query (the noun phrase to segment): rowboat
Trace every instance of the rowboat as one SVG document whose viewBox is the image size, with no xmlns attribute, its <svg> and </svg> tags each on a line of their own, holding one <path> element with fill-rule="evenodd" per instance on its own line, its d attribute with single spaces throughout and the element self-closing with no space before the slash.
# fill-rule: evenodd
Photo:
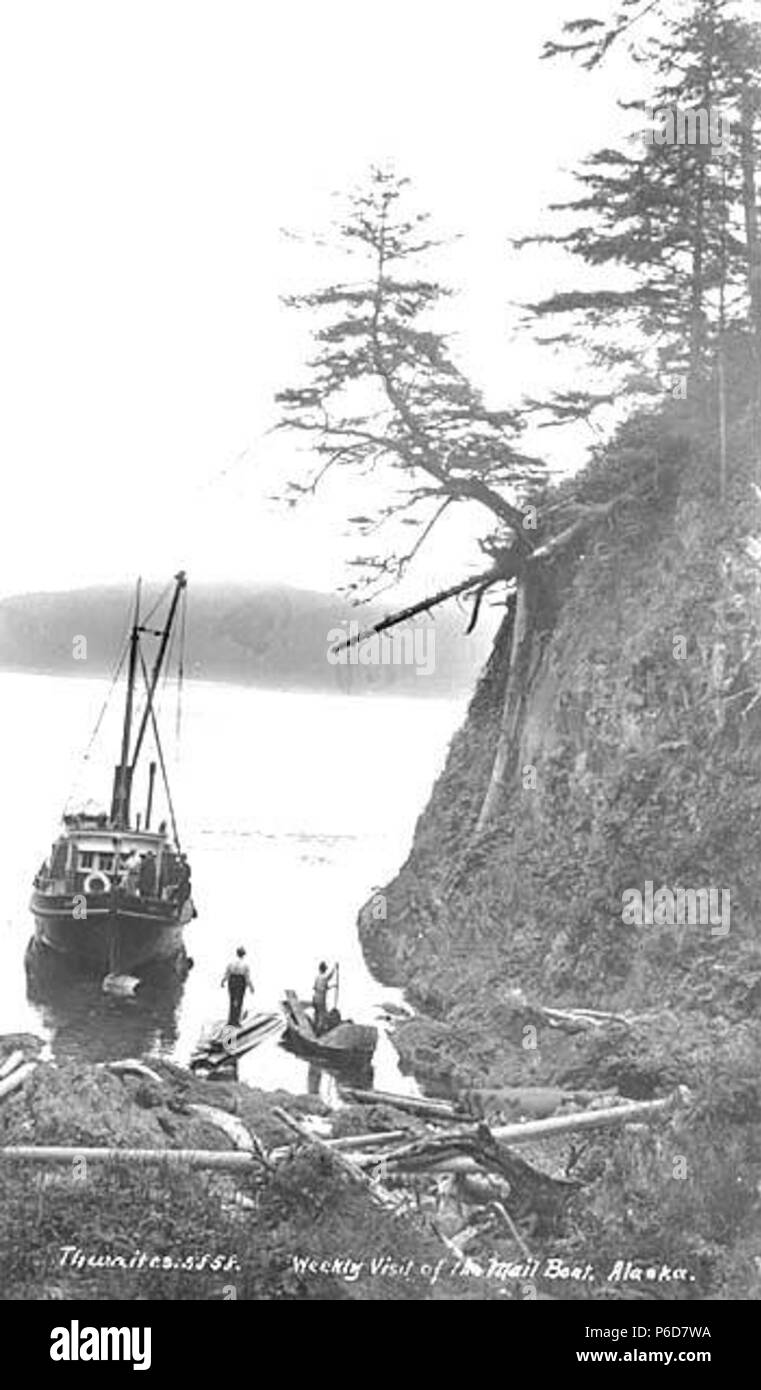
<svg viewBox="0 0 761 1390">
<path fill-rule="evenodd" d="M 351 1021 L 341 1021 L 320 1035 L 316 1034 L 314 1025 L 305 1005 L 299 1000 L 294 991 L 288 990 L 283 1003 L 286 1021 L 283 1044 L 294 1052 L 311 1060 L 331 1066 L 348 1066 L 359 1069 L 368 1065 L 374 1053 L 378 1037 L 378 1030 L 374 1026 L 357 1024 Z"/>
</svg>

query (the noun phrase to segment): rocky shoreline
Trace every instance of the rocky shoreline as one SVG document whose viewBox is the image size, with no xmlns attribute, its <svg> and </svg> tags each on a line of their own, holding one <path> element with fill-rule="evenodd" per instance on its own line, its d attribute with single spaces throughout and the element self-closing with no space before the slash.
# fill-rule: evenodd
<svg viewBox="0 0 761 1390">
<path fill-rule="evenodd" d="M 761 909 L 758 701 L 740 718 L 736 694 L 747 690 L 760 593 L 759 569 L 742 544 L 752 480 L 745 437 L 737 436 L 734 492 L 724 518 L 702 504 L 704 461 L 685 471 L 664 421 L 658 446 L 674 455 L 670 487 L 656 502 L 644 494 L 625 524 L 613 519 L 594 550 L 557 564 L 535 631 L 516 658 L 509 612 L 415 833 L 410 853 L 395 878 L 360 911 L 358 927 L 365 958 L 379 980 L 404 989 L 416 1017 L 396 1023 L 394 1039 L 403 1067 L 438 1095 L 471 1087 L 612 1086 L 631 1100 L 659 1097 L 681 1084 L 694 1096 L 689 1119 L 657 1147 L 638 1135 L 599 1141 L 591 1158 L 593 1176 L 576 1235 L 590 1251 L 603 1238 L 612 1255 L 692 1264 L 701 1298 L 758 1298 L 761 1231 L 761 949 L 757 926 Z M 625 926 L 621 902 L 648 884 L 675 888 L 721 884 L 732 901 L 731 924 L 711 932 L 706 925 Z M 565 1034 L 540 1022 L 545 1007 L 623 1011 L 638 1018 L 636 1025 Z M 597 466 L 575 480 L 576 491 L 632 486 L 625 430 Z M 485 828 L 482 810 L 500 742 L 505 755 L 503 784 Z"/>
</svg>

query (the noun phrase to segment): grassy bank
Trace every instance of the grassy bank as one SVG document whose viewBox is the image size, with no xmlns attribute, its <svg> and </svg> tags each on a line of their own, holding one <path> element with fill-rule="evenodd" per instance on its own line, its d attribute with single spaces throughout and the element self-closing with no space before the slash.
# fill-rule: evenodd
<svg viewBox="0 0 761 1390">
<path fill-rule="evenodd" d="M 421 1220 L 391 1217 L 372 1203 L 366 1191 L 349 1180 L 329 1157 L 297 1145 L 291 1154 L 271 1169 L 254 1160 L 248 1172 L 231 1175 L 163 1167 L 138 1168 L 119 1160 L 97 1167 L 74 1155 L 66 1167 L 32 1168 L 24 1164 L 0 1165 L 0 1284 L 5 1299 L 311 1299 L 386 1300 L 473 1296 L 468 1286 L 432 1285 L 430 1272 L 442 1255 L 442 1243 Z M 316 1098 L 264 1093 L 233 1083 L 208 1085 L 175 1066 L 151 1060 L 162 1082 L 79 1064 L 41 1064 L 20 1091 L 0 1102 L 0 1143 L 112 1147 L 230 1149 L 228 1137 L 188 1108 L 197 1101 L 223 1110 L 241 1120 L 267 1150 L 294 1141 L 272 1111 L 279 1102 L 300 1116 L 326 1113 Z M 31 1053 L 35 1039 L 1 1039 L 0 1062 L 21 1041 Z M 343 1128 L 367 1126 L 368 1118 L 345 1113 Z"/>
</svg>

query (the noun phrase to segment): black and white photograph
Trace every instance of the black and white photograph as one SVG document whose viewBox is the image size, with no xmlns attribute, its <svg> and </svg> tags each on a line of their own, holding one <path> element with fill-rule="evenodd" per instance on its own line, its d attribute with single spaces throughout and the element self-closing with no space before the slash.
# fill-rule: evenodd
<svg viewBox="0 0 761 1390">
<path fill-rule="evenodd" d="M 213 1303 L 542 1303 L 535 1332 L 575 1305 L 562 1362 L 711 1363 L 713 1308 L 761 1299 L 761 5 L 755 0 L 384 1 L 250 0 L 7 0 L 0 8 L 0 449 L 3 464 L 0 596 L 0 1304 L 47 1305 L 43 1360 L 159 1369 L 162 1312 L 197 1302 L 197 1329 L 253 1326 Z"/>
</svg>

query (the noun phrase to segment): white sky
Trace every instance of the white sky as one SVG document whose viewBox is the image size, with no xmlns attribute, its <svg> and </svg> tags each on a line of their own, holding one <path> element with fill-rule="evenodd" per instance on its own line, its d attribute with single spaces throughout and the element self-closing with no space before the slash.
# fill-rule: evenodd
<svg viewBox="0 0 761 1390">
<path fill-rule="evenodd" d="M 165 577 L 182 563 L 193 578 L 275 579 L 322 589 L 340 584 L 353 543 L 342 539 L 342 519 L 354 506 L 337 487 L 299 513 L 285 512 L 267 501 L 289 460 L 265 438 L 275 390 L 290 380 L 305 352 L 304 328 L 277 296 L 304 277 L 307 252 L 280 229 L 324 226 L 332 193 L 357 181 L 370 162 L 391 159 L 416 182 L 419 199 L 445 228 L 465 234 L 448 258 L 447 271 L 464 292 L 456 319 L 467 363 L 495 401 L 513 402 L 548 370 L 525 344 L 509 341 L 517 314 L 509 302 L 555 288 L 546 260 L 508 251 L 507 236 L 533 231 L 546 202 L 570 190 L 564 170 L 611 137 L 617 68 L 590 77 L 568 63 L 539 63 L 538 52 L 563 19 L 601 6 L 572 0 L 539 0 L 529 7 L 502 0 L 386 0 L 378 7 L 345 0 L 254 2 L 27 0 L 0 9 L 0 328 L 2 507 L 0 594 L 146 576 Z M 460 573 L 470 556 L 470 519 L 455 527 L 416 581 Z"/>
</svg>

